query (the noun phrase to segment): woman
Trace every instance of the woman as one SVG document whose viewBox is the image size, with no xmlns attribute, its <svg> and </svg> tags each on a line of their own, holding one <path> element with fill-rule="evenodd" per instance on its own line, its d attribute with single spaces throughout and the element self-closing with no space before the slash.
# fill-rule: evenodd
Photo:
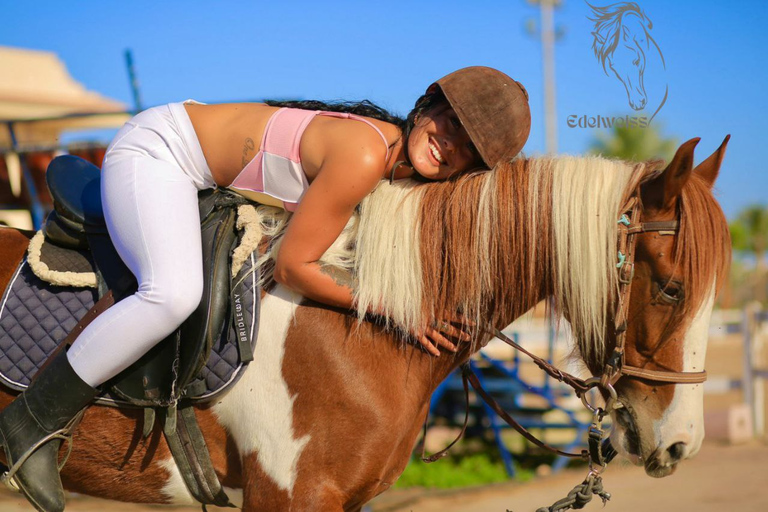
<svg viewBox="0 0 768 512">
<path fill-rule="evenodd" d="M 492 68 L 474 67 L 458 70 L 431 85 L 404 123 L 366 102 L 348 109 L 371 114 L 370 118 L 354 114 L 278 107 L 268 104 L 203 105 L 192 102 L 157 107 L 138 114 L 119 131 L 103 159 L 102 196 L 107 227 L 119 254 L 138 279 L 138 290 L 95 319 L 80 335 L 69 350 L 52 358 L 25 392 L 0 414 L 0 433 L 10 464 L 22 463 L 15 477 L 26 497 L 41 511 L 64 510 L 64 497 L 57 466 L 59 433 L 97 393 L 96 387 L 120 373 L 181 324 L 200 303 L 203 285 L 202 262 L 197 194 L 200 190 L 216 186 L 229 187 L 258 202 L 282 206 L 294 212 L 277 258 L 275 280 L 311 299 L 340 308 L 353 308 L 353 290 L 323 272 L 317 262 L 341 232 L 357 205 L 383 179 L 420 178 L 437 181 L 483 166 L 493 167 L 501 158 L 517 155 L 527 139 L 530 123 L 527 94 L 521 84 Z M 446 336 L 463 338 L 463 333 L 444 321 L 441 328 L 412 334 L 431 353 L 439 356 L 438 346 L 456 350 Z"/>
</svg>

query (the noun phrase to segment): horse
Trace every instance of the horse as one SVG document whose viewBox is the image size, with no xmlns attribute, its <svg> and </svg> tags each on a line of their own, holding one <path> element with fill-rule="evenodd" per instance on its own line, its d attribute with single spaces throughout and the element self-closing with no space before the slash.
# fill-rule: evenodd
<svg viewBox="0 0 768 512">
<path fill-rule="evenodd" d="M 359 511 L 373 497 L 389 489 L 407 466 L 436 386 L 491 339 L 479 326 L 502 328 L 543 300 L 549 299 L 571 324 L 576 355 L 592 375 L 600 375 L 617 340 L 611 325 L 618 300 L 617 220 L 626 201 L 636 197 L 643 223 L 679 219 L 679 231 L 638 233 L 625 345 L 627 363 L 652 372 L 702 371 L 704 363 L 708 321 L 717 289 L 725 276 L 730 254 L 726 220 L 711 191 L 722 161 L 727 141 L 699 166 L 693 168 L 694 139 L 680 146 L 671 162 L 628 163 L 594 156 L 521 158 L 501 163 L 490 171 L 468 174 L 441 183 L 384 182 L 366 199 L 323 263 L 354 280 L 358 312 L 339 310 L 309 301 L 279 285 L 265 285 L 255 356 L 237 384 L 216 403 L 195 407 L 220 482 L 244 511 L 273 510 Z M 73 450 L 61 473 L 65 489 L 114 501 L 168 504 L 193 504 L 159 428 L 144 438 L 141 411 L 92 406 L 73 433 Z M 613 442 L 619 452 L 655 477 L 666 476 L 699 450 L 703 436 L 703 386 L 662 382 L 624 376 L 616 384 Z M 436 357 L 410 342 L 406 334 L 445 317 L 445 311 L 459 311 L 474 339 Z M 31 233 L 0 228 L 0 283 L 7 283 L 23 257 Z M 264 272 L 267 277 L 286 219 L 262 206 Z M 14 393 L 0 389 L 0 407 L 6 407 Z M 374 304 L 383 315 L 374 317 L 364 314 Z"/>
<path fill-rule="evenodd" d="M 592 47 L 594 53 L 608 76 L 608 68 L 624 86 L 631 108 L 637 111 L 643 110 L 649 103 L 644 80 L 644 74 L 651 50 L 655 48 L 655 53 L 660 61 L 662 69 L 666 70 L 663 55 L 658 45 L 650 33 L 652 22 L 635 2 L 622 2 L 603 7 L 594 6 L 588 3 L 594 16 L 588 20 L 595 22 Z M 666 101 L 667 89 L 665 85 L 665 94 L 650 119 L 652 120 Z"/>
</svg>

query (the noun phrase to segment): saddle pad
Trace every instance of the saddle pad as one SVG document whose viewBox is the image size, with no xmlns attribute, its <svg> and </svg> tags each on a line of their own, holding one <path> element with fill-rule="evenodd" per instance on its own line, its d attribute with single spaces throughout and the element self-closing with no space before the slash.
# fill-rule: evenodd
<svg viewBox="0 0 768 512">
<path fill-rule="evenodd" d="M 98 279 L 96 273 L 96 268 L 91 252 L 82 250 L 62 248 L 48 241 L 41 229 L 30 241 L 28 252 L 27 263 L 38 277 L 44 281 L 59 286 L 67 286 L 97 288 Z"/>
<path fill-rule="evenodd" d="M 29 384 L 32 377 L 80 319 L 93 305 L 97 299 L 97 290 L 56 286 L 40 280 L 32 271 L 25 258 L 20 264 L 3 296 L 0 306 L 0 383 L 18 391 L 23 391 Z M 186 397 L 198 401 L 210 400 L 225 390 L 239 378 L 244 363 L 240 361 L 236 336 L 229 320 L 221 337 L 214 345 L 210 357 L 199 378 L 206 386 L 200 386 L 194 396 Z M 97 403 L 115 405 L 127 405 L 121 399 L 108 395 L 98 398 Z"/>
</svg>

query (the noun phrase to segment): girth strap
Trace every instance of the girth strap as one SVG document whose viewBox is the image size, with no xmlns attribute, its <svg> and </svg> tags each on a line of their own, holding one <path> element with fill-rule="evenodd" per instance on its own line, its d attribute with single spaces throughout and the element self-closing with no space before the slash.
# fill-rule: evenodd
<svg viewBox="0 0 768 512">
<path fill-rule="evenodd" d="M 173 407 L 167 409 L 169 414 L 175 414 L 175 418 L 166 418 L 165 437 L 175 462 L 186 485 L 193 497 L 204 506 L 209 504 L 221 507 L 236 507 L 230 501 L 216 474 L 204 439 L 196 419 L 194 409 L 191 405 L 177 409 Z M 175 428 L 166 428 L 175 424 Z"/>
</svg>

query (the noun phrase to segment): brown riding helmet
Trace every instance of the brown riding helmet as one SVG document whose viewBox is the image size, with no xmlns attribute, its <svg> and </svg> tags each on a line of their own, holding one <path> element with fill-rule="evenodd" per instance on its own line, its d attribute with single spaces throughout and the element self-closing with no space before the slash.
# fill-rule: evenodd
<svg viewBox="0 0 768 512">
<path fill-rule="evenodd" d="M 512 158 L 520 152 L 528 138 L 531 124 L 531 117 L 528 102 L 528 94 L 523 85 L 498 70 L 482 66 L 473 66 L 460 69 L 439 79 L 427 89 L 428 94 L 438 85 L 442 90 L 487 166 L 491 168 L 504 158 Z"/>
</svg>

